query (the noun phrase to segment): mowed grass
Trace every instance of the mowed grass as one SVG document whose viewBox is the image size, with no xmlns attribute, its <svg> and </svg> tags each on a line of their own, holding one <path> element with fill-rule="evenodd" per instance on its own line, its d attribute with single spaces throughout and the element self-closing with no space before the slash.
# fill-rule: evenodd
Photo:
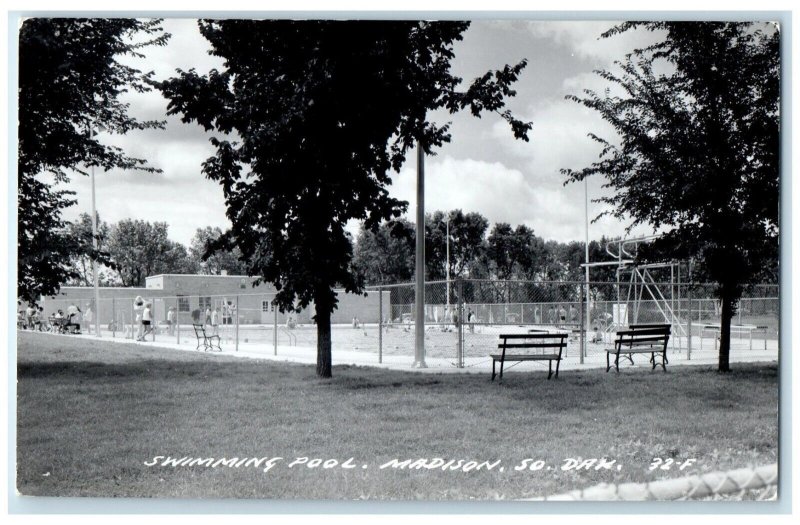
<svg viewBox="0 0 800 525">
<path fill-rule="evenodd" d="M 552 495 L 605 482 L 638 482 L 776 462 L 778 438 L 778 370 L 776 364 L 735 364 L 733 373 L 722 375 L 705 366 L 672 366 L 667 373 L 629 368 L 618 375 L 600 370 L 563 371 L 557 380 L 546 381 L 546 372 L 508 373 L 502 384 L 489 381 L 488 374 L 442 374 L 406 372 L 335 365 L 332 380 L 317 379 L 313 366 L 245 359 L 43 334 L 23 333 L 18 337 L 17 488 L 24 495 L 151 497 L 208 497 L 298 499 L 513 499 Z M 146 466 L 156 456 L 207 458 L 283 457 L 272 469 Z M 387 461 L 436 457 L 447 460 L 502 461 L 496 468 L 465 471 L 379 469 Z M 566 458 L 603 458 L 617 460 L 613 470 L 560 470 Z M 344 460 L 352 457 L 356 469 L 287 467 L 297 457 Z M 649 470 L 653 457 L 697 460 L 685 470 Z M 513 468 L 526 458 L 544 460 L 550 469 L 517 471 Z"/>
</svg>

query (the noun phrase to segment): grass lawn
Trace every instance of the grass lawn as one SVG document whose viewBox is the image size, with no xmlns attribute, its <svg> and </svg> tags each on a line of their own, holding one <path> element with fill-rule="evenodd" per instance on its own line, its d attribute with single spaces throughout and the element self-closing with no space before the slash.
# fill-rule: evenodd
<svg viewBox="0 0 800 525">
<path fill-rule="evenodd" d="M 776 364 L 735 364 L 733 373 L 721 375 L 708 366 L 671 366 L 668 372 L 628 369 L 618 375 L 600 370 L 563 371 L 557 380 L 546 381 L 546 372 L 508 373 L 502 384 L 490 382 L 488 374 L 427 374 L 335 365 L 333 379 L 317 379 L 313 366 L 250 360 L 43 334 L 21 333 L 18 339 L 17 488 L 24 495 L 152 497 L 207 497 L 299 499 L 513 499 L 552 495 L 605 482 L 639 482 L 776 462 L 778 445 L 778 369 Z M 148 466 L 156 455 L 177 458 L 282 458 L 266 473 L 262 467 Z M 501 462 L 492 468 L 465 470 L 379 468 L 394 459 L 424 459 Z M 604 458 L 617 461 L 610 470 L 561 470 L 566 458 Z M 351 458 L 356 468 L 289 466 L 298 457 L 344 460 Z M 547 465 L 540 470 L 514 470 L 526 458 L 541 460 Z M 675 461 L 669 470 L 648 470 L 654 456 Z M 697 462 L 680 472 L 676 465 L 691 457 Z"/>
</svg>

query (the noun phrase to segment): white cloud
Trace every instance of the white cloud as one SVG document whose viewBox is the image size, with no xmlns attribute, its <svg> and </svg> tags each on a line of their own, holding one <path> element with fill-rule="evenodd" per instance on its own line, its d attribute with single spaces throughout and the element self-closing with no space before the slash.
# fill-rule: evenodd
<svg viewBox="0 0 800 525">
<path fill-rule="evenodd" d="M 625 55 L 638 48 L 642 48 L 658 41 L 661 37 L 660 33 L 647 31 L 642 29 L 630 30 L 624 33 L 605 38 L 599 37 L 620 22 L 610 21 L 541 21 L 529 23 L 529 29 L 534 36 L 550 40 L 568 48 L 571 52 L 601 68 L 607 67 L 612 64 L 614 60 L 622 60 Z"/>
<path fill-rule="evenodd" d="M 447 157 L 427 159 L 425 169 L 425 197 L 426 211 L 461 209 L 466 212 L 476 211 L 484 215 L 492 225 L 497 222 L 508 222 L 513 226 L 524 224 L 532 228 L 538 236 L 563 242 L 585 239 L 585 200 L 583 184 L 562 185 L 562 179 L 545 181 L 538 181 L 521 171 L 510 168 L 499 162 L 492 163 Z M 409 201 L 408 218 L 414 223 L 416 211 L 416 171 L 414 167 L 405 168 L 396 176 L 391 192 L 393 196 Z M 611 236 L 624 235 L 625 225 L 614 219 L 604 218 L 589 226 L 590 238 L 595 239 L 602 235 Z M 600 180 L 590 180 L 590 199 L 596 198 L 603 193 Z M 589 203 L 589 220 L 597 216 L 602 209 L 599 204 Z M 646 228 L 637 228 L 635 232 L 650 233 Z"/>
<path fill-rule="evenodd" d="M 516 224 L 524 222 L 533 194 L 522 173 L 516 170 L 508 168 L 499 162 L 491 163 L 466 159 L 457 159 L 446 157 L 427 157 L 425 168 L 425 203 L 426 211 L 460 209 L 467 211 L 478 211 L 495 222 L 500 221 Z M 394 197 L 409 201 L 409 218 L 414 219 L 416 211 L 416 166 L 405 167 L 396 177 L 391 192 Z"/>
</svg>

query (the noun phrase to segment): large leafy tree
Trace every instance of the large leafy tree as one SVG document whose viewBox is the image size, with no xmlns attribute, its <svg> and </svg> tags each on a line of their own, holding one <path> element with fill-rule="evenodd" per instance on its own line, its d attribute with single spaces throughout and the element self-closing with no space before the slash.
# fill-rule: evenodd
<svg viewBox="0 0 800 525">
<path fill-rule="evenodd" d="M 581 170 L 563 170 L 571 181 L 594 175 L 603 175 L 614 194 L 601 200 L 613 206 L 612 215 L 667 230 L 647 251 L 646 258 L 697 258 L 702 261 L 694 277 L 714 282 L 721 307 L 719 371 L 729 371 L 730 327 L 737 303 L 745 286 L 775 272 L 778 255 L 779 110 L 780 32 L 773 25 L 724 22 L 626 23 L 607 32 L 606 37 L 637 27 L 665 34 L 662 42 L 636 51 L 619 64 L 620 72 L 600 72 L 621 94 L 586 92 L 584 97 L 570 97 L 597 112 L 616 129 L 619 140 L 594 137 L 604 147 L 599 161 Z"/>
<path fill-rule="evenodd" d="M 463 276 L 468 273 L 480 258 L 485 249 L 485 238 L 489 223 L 487 219 L 479 213 L 475 212 L 464 214 L 462 210 L 456 209 L 447 213 L 436 211 L 428 217 L 426 227 L 426 270 L 430 279 L 444 279 L 447 275 L 447 236 L 448 230 L 447 223 L 449 219 L 449 232 L 450 236 L 449 249 L 450 258 L 449 262 L 451 279 Z"/>
<path fill-rule="evenodd" d="M 147 276 L 170 273 L 175 274 L 197 273 L 197 262 L 189 254 L 184 245 L 168 239 L 168 225 L 164 222 L 151 223 L 143 220 L 124 219 L 115 224 L 111 229 L 107 244 L 107 250 L 112 260 L 118 277 L 123 286 L 136 287 L 145 287 Z"/>
<path fill-rule="evenodd" d="M 91 244 L 69 236 L 69 223 L 63 219 L 62 212 L 75 203 L 74 192 L 64 189 L 73 173 L 85 174 L 89 167 L 128 169 L 156 171 L 143 160 L 129 157 L 119 148 L 104 145 L 97 141 L 92 130 L 102 127 L 110 133 L 126 133 L 132 130 L 162 127 L 159 121 L 140 121 L 128 115 L 128 105 L 119 99 L 127 90 L 148 91 L 151 73 L 144 73 L 117 61 L 120 56 L 139 56 L 142 48 L 153 45 L 164 45 L 169 37 L 160 27 L 160 20 L 52 18 L 32 18 L 24 21 L 19 32 L 18 254 L 18 299 L 31 301 L 56 293 L 61 283 L 79 277 L 70 261 L 85 255 L 98 258 Z"/>
<path fill-rule="evenodd" d="M 383 222 L 375 231 L 362 226 L 357 237 L 354 252 L 353 264 L 355 269 L 364 279 L 367 284 L 392 284 L 409 282 L 413 279 L 415 261 L 414 254 L 416 233 L 413 223 L 401 218 L 390 222 Z"/>
<path fill-rule="evenodd" d="M 67 238 L 86 246 L 86 250 L 75 250 L 71 258 L 72 271 L 77 276 L 67 280 L 62 284 L 78 286 L 93 286 L 92 253 L 89 247 L 93 245 L 93 226 L 91 216 L 86 213 L 81 213 L 77 221 L 67 224 Z M 98 214 L 97 219 L 97 244 L 99 253 L 107 254 L 106 245 L 110 230 L 109 225 L 105 222 L 101 221 Z M 100 282 L 107 281 L 107 277 L 100 271 L 99 278 Z"/>
<path fill-rule="evenodd" d="M 519 225 L 514 229 L 507 223 L 496 223 L 488 237 L 486 253 L 494 274 L 499 280 L 507 280 L 519 275 L 519 271 L 532 265 L 532 252 L 530 248 L 534 239 L 534 231 L 524 225 Z"/>
<path fill-rule="evenodd" d="M 246 264 L 241 261 L 241 252 L 238 247 L 229 248 L 221 246 L 213 247 L 223 234 L 221 228 L 208 226 L 204 228 L 198 228 L 190 242 L 189 253 L 196 262 L 200 273 L 211 275 L 220 275 L 223 271 L 230 275 L 244 275 L 247 270 Z"/>
<path fill-rule="evenodd" d="M 427 154 L 450 138 L 448 125 L 437 125 L 426 120 L 428 112 L 469 110 L 475 115 L 493 111 L 509 122 L 516 137 L 525 138 L 530 125 L 515 119 L 505 107 L 505 100 L 515 94 L 511 88 L 526 62 L 487 73 L 461 90 L 461 79 L 449 73 L 454 44 L 469 25 L 463 22 L 377 21 L 294 21 L 200 20 L 200 32 L 211 44 L 211 53 L 224 59 L 224 69 L 202 76 L 193 71 L 179 71 L 178 77 L 161 83 L 161 90 L 169 100 L 168 112 L 228 136 L 211 139 L 218 152 L 202 166 L 206 176 L 222 185 L 232 226 L 220 241 L 239 247 L 249 264 L 250 273 L 278 287 L 277 301 L 282 310 L 314 304 L 317 329 L 317 374 L 323 377 L 331 376 L 330 316 L 338 301 L 333 287 L 340 284 L 351 293 L 362 289 L 356 274 L 351 271 L 352 245 L 344 227 L 349 219 L 364 220 L 369 228 L 400 215 L 408 204 L 388 196 L 389 169 L 400 170 L 408 151 L 418 142 Z"/>
</svg>

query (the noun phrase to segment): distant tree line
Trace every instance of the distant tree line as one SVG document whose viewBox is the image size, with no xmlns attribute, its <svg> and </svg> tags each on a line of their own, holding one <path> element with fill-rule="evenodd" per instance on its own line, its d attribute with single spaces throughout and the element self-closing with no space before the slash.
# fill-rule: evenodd
<svg viewBox="0 0 800 525">
<path fill-rule="evenodd" d="M 151 223 L 143 220 L 125 219 L 111 225 L 98 219 L 98 250 L 102 257 L 99 274 L 100 286 L 144 287 L 146 276 L 162 274 L 196 274 L 219 275 L 225 273 L 229 275 L 244 275 L 247 269 L 241 261 L 238 248 L 217 250 L 206 256 L 208 246 L 222 235 L 221 228 L 209 226 L 197 229 L 188 247 L 168 238 L 168 224 L 164 222 Z M 73 277 L 65 281 L 63 285 L 88 286 L 93 285 L 92 262 L 90 254 L 74 254 L 70 261 Z M 91 215 L 83 213 L 76 222 L 68 223 L 67 236 L 90 244 L 92 239 Z"/>
<path fill-rule="evenodd" d="M 445 280 L 449 272 L 450 279 L 464 278 L 475 279 L 546 281 L 584 281 L 585 271 L 581 264 L 585 263 L 585 243 L 576 241 L 566 242 L 547 240 L 535 234 L 534 230 L 524 225 L 513 226 L 502 221 L 491 226 L 487 218 L 476 212 L 465 213 L 459 209 L 448 212 L 436 211 L 427 215 L 425 227 L 426 243 L 426 280 Z M 356 239 L 354 253 L 354 267 L 364 278 L 367 284 L 377 285 L 410 282 L 414 276 L 415 225 L 403 218 L 392 221 L 383 222 L 375 229 L 362 227 Z M 614 260 L 604 249 L 609 239 L 604 237 L 589 244 L 591 262 Z M 600 281 L 615 280 L 615 266 L 592 268 L 590 279 Z M 448 248 L 447 244 L 448 222 L 449 226 L 449 262 L 447 256 Z"/>
<path fill-rule="evenodd" d="M 448 217 L 450 239 L 449 254 L 450 278 L 543 281 L 583 281 L 584 243 L 545 240 L 525 225 L 512 226 L 502 222 L 492 225 L 481 213 L 458 210 L 448 212 L 436 211 L 426 216 L 426 281 L 446 280 Z M 209 248 L 223 236 L 220 227 L 197 228 L 188 247 L 169 238 L 168 223 L 129 219 L 110 224 L 98 218 L 98 251 L 103 255 L 99 279 L 102 286 L 144 286 L 146 277 L 163 273 L 220 275 L 246 275 L 247 267 L 238 248 Z M 381 223 L 374 231 L 363 225 L 354 241 L 353 269 L 369 285 L 407 283 L 414 279 L 415 224 L 403 218 Z M 87 252 L 73 255 L 70 262 L 74 277 L 65 281 L 63 285 L 92 286 L 92 258 Z M 67 236 L 89 245 L 92 240 L 91 216 L 85 213 L 68 225 Z M 609 239 L 590 242 L 590 261 L 612 260 L 604 248 Z M 615 277 L 615 266 L 592 269 L 592 281 L 612 281 Z"/>
</svg>

